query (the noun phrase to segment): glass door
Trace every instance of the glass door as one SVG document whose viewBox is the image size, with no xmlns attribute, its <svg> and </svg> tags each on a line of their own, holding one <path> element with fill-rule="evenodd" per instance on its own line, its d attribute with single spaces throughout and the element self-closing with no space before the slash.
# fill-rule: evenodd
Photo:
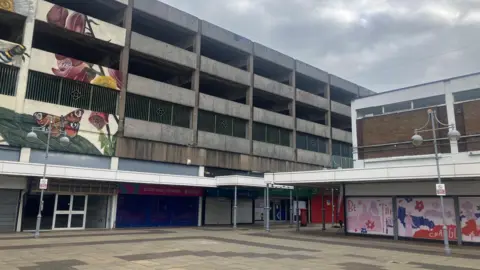
<svg viewBox="0 0 480 270">
<path fill-rule="evenodd" d="M 57 194 L 55 200 L 55 208 L 52 227 L 53 230 L 62 230 L 85 229 L 86 214 L 88 197 L 87 195 L 73 195 Z"/>
</svg>

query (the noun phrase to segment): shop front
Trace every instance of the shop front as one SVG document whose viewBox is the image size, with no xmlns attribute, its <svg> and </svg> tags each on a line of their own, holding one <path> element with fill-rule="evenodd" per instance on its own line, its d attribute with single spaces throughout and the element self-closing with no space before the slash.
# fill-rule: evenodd
<svg viewBox="0 0 480 270">
<path fill-rule="evenodd" d="M 205 198 L 204 225 L 231 225 L 233 222 L 234 188 L 210 188 L 205 190 Z M 237 224 L 252 224 L 254 220 L 255 207 L 254 203 L 257 192 L 252 190 L 241 189 L 237 189 Z"/>
<path fill-rule="evenodd" d="M 198 226 L 199 202 L 203 194 L 203 189 L 196 187 L 165 186 L 161 185 L 138 184 L 120 184 L 119 189 L 116 218 L 116 228 L 154 227 L 171 226 Z"/>
<path fill-rule="evenodd" d="M 95 228 L 95 229 L 110 228 L 112 201 L 117 189 L 116 183 L 74 180 L 56 179 L 49 179 L 48 187 L 44 192 L 41 230 L 79 230 Z M 36 222 L 40 201 L 39 178 L 34 179 L 30 179 L 28 190 L 23 197 L 22 214 L 22 231 L 31 231 L 35 230 Z"/>
</svg>

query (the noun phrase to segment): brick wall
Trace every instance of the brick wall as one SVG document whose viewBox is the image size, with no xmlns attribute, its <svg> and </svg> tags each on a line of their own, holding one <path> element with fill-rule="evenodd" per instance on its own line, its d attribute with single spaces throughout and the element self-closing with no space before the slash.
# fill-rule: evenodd
<svg viewBox="0 0 480 270">
<path fill-rule="evenodd" d="M 421 146 L 415 147 L 411 142 L 411 138 L 414 134 L 414 130 L 421 127 L 426 123 L 428 118 L 427 109 L 421 109 L 410 111 L 390 114 L 365 118 L 357 120 L 357 127 L 358 153 L 360 159 L 366 159 L 398 156 L 431 154 L 435 152 L 431 142 L 424 142 Z M 448 130 L 439 130 L 437 134 L 439 149 L 440 153 L 446 153 L 450 152 L 450 146 L 446 137 Z M 439 120 L 445 123 L 448 123 L 445 105 L 436 108 Z M 421 133 L 422 137 L 427 140 L 432 138 L 432 131 Z M 390 144 L 386 146 L 380 146 L 385 144 Z"/>
<path fill-rule="evenodd" d="M 480 135 L 480 101 L 476 100 L 477 101 L 471 101 L 458 104 L 455 105 L 455 117 L 456 121 L 457 129 L 461 134 L 463 136 L 471 136 L 469 137 L 460 139 L 459 142 L 459 152 L 473 151 L 480 150 L 480 137 L 471 137 L 473 135 Z"/>
</svg>

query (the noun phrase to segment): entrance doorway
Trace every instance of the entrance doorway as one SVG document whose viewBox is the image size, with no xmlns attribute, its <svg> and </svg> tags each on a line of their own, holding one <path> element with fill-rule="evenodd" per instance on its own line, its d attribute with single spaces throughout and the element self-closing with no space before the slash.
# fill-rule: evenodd
<svg viewBox="0 0 480 270">
<path fill-rule="evenodd" d="M 66 229 L 70 230 L 79 229 L 85 229 L 86 215 L 87 206 L 88 200 L 88 195 L 72 195 L 56 194 L 55 201 L 55 205 L 53 219 L 53 223 L 52 230 L 59 230 Z"/>
</svg>

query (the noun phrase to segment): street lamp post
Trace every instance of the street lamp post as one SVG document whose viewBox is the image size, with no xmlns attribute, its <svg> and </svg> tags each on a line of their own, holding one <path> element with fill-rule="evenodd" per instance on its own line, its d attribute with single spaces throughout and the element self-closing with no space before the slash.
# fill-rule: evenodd
<svg viewBox="0 0 480 270">
<path fill-rule="evenodd" d="M 53 121 L 54 117 L 49 115 L 48 123 L 41 127 L 32 127 L 32 130 L 27 134 L 26 139 L 31 142 L 43 142 L 38 139 L 36 132 L 39 132 L 47 134 L 47 142 L 44 144 L 46 145 L 45 158 L 43 172 L 43 179 L 45 179 L 46 175 L 48 156 L 50 146 L 50 142 L 52 133 L 52 128 L 58 127 L 58 131 L 61 136 L 59 140 L 60 144 L 64 146 L 68 145 L 70 142 L 69 138 L 65 136 L 66 134 L 63 129 L 64 125 L 64 118 L 62 115 L 60 118 L 60 122 L 55 124 L 59 126 L 55 126 Z M 40 229 L 42 216 L 43 206 L 44 189 L 41 188 L 40 200 L 34 236 L 37 239 L 40 235 Z"/>
<path fill-rule="evenodd" d="M 415 129 L 414 134 L 412 137 L 412 143 L 416 146 L 420 146 L 423 142 L 423 137 L 417 133 L 432 131 L 434 149 L 436 165 L 437 173 L 438 184 L 442 184 L 439 161 L 436 131 L 442 129 L 449 129 L 448 133 L 448 137 L 450 141 L 456 141 L 460 138 L 460 134 L 455 128 L 454 124 L 447 124 L 443 123 L 438 119 L 437 114 L 435 110 L 429 109 L 428 112 L 428 119 L 425 125 L 419 129 Z M 444 204 L 444 200 L 443 196 L 440 196 L 442 214 L 443 224 L 443 228 L 444 248 L 446 256 L 451 254 L 451 250 L 449 246 L 448 232 L 446 222 L 445 209 Z M 428 129 L 429 122 L 431 125 L 431 129 Z M 436 127 L 438 123 L 440 127 Z"/>
</svg>

